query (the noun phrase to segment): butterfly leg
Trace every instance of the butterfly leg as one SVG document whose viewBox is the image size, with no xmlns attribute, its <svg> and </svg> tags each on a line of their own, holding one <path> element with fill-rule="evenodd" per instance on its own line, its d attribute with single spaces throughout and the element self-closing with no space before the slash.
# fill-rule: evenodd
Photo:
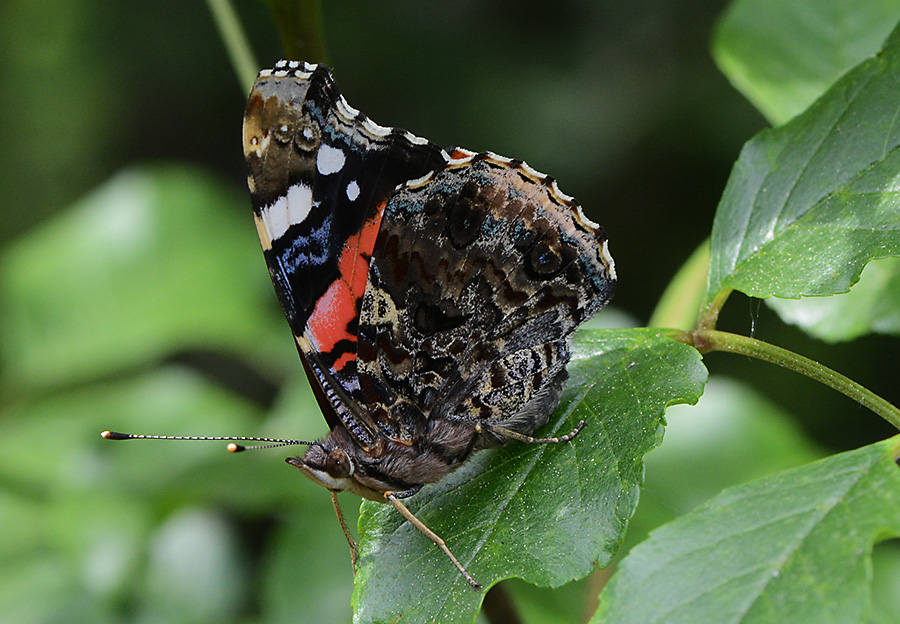
<svg viewBox="0 0 900 624">
<path fill-rule="evenodd" d="M 500 426 L 480 423 L 476 425 L 476 430 L 484 430 L 503 438 L 531 444 L 555 444 L 568 442 L 578 435 L 585 424 L 585 420 L 581 420 L 572 431 L 562 436 L 546 438 L 535 438 Z"/>
<path fill-rule="evenodd" d="M 385 497 L 405 519 L 437 545 L 451 560 L 473 589 L 479 590 L 483 587 L 474 580 L 474 579 L 448 548 L 443 540 L 423 523 L 402 503 L 400 499 L 413 494 L 418 491 L 418 487 L 414 490 L 403 492 L 395 492 L 387 491 L 383 493 Z"/>
<path fill-rule="evenodd" d="M 348 527 L 337 497 L 337 492 L 331 491 L 330 493 L 335 511 L 341 527 L 350 548 L 352 568 L 355 574 L 358 551 L 357 545 Z"/>
</svg>

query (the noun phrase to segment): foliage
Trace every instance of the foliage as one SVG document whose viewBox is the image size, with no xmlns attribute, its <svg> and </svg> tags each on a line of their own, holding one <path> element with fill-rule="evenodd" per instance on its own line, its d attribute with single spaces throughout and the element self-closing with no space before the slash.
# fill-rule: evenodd
<svg viewBox="0 0 900 624">
<path fill-rule="evenodd" d="M 654 532 L 651 538 L 631 551 L 604 592 L 594 622 L 801 622 L 820 621 L 861 622 L 870 618 L 871 551 L 873 543 L 889 535 L 900 536 L 900 472 L 897 468 L 898 445 L 895 439 L 828 458 L 754 482 L 729 488 L 697 509 Z"/>
<path fill-rule="evenodd" d="M 557 412 L 553 435 L 572 429 L 582 418 L 592 422 L 573 442 L 562 446 L 510 446 L 495 454 L 483 454 L 452 476 L 426 489 L 412 500 L 410 508 L 428 525 L 453 543 L 455 552 L 483 584 L 515 576 L 541 586 L 555 587 L 588 574 L 598 562 L 606 566 L 613 558 L 635 507 L 643 470 L 642 457 L 660 442 L 664 407 L 675 402 L 697 402 L 707 375 L 696 351 L 647 329 L 582 331 L 576 346 L 576 357 L 569 369 L 572 376 Z M 359 528 L 365 536 L 356 585 L 357 622 L 382 622 L 402 617 L 418 622 L 468 621 L 482 597 L 464 584 L 444 556 L 389 507 L 365 503 Z"/>
<path fill-rule="evenodd" d="M 661 296 L 649 328 L 596 328 L 580 331 L 564 399 L 542 434 L 562 433 L 584 418 L 589 424 L 571 443 L 555 447 L 515 445 L 481 453 L 457 473 L 408 500 L 410 509 L 442 536 L 479 582 L 504 590 L 528 622 L 728 622 L 889 621 L 900 571 L 896 540 L 871 553 L 875 544 L 900 536 L 900 443 L 895 436 L 838 454 L 812 443 L 790 415 L 763 396 L 791 393 L 794 380 L 786 369 L 775 391 L 707 375 L 720 361 L 704 354 L 727 350 L 778 364 L 835 388 L 900 428 L 900 411 L 860 385 L 810 359 L 756 339 L 719 330 L 734 292 L 762 298 L 787 322 L 831 342 L 879 333 L 885 342 L 900 334 L 900 202 L 898 198 L 900 46 L 899 12 L 891 2 L 734 0 L 716 26 L 712 53 L 725 74 L 775 125 L 747 141 L 724 189 L 709 236 Z M 327 496 L 276 467 L 265 453 L 229 456 L 213 445 L 106 444 L 97 435 L 103 428 L 183 434 L 313 435 L 325 429 L 271 295 L 243 194 L 202 170 L 181 164 L 130 166 L 54 217 L 13 239 L 0 253 L 0 554 L 16 576 L 4 578 L 0 607 L 10 622 L 83 621 L 342 621 L 350 617 L 350 563 Z M 473 622 L 486 596 L 471 589 L 439 551 L 389 506 L 365 502 L 358 521 L 362 547 L 351 600 L 355 621 Z M 268 0 L 286 46 L 323 57 L 328 14 L 317 6 Z M 866 414 L 856 409 L 841 425 L 848 431 Z M 652 257 L 652 239 L 630 242 Z M 610 581 L 603 569 L 618 557 Z"/>
</svg>

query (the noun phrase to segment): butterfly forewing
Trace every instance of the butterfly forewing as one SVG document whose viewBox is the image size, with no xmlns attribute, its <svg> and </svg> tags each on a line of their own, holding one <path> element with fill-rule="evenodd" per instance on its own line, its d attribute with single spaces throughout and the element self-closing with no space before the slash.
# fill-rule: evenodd
<svg viewBox="0 0 900 624">
<path fill-rule="evenodd" d="M 426 174 L 448 161 L 447 153 L 432 144 L 401 131 L 376 125 L 345 103 L 326 66 L 283 62 L 274 69 L 261 72 L 250 95 L 244 121 L 244 143 L 254 215 L 270 276 L 309 373 L 321 389 L 318 396 L 326 414 L 335 409 L 342 420 L 354 417 L 344 409 L 347 395 L 358 388 L 355 364 L 359 303 L 367 283 L 368 267 L 386 200 L 400 183 Z"/>
</svg>

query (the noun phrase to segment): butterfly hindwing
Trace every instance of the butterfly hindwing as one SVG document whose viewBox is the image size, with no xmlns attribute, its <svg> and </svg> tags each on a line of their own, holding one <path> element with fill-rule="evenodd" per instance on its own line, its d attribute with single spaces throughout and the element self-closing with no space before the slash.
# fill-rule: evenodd
<svg viewBox="0 0 900 624">
<path fill-rule="evenodd" d="M 387 204 L 369 270 L 369 281 L 361 307 L 357 364 L 361 386 L 384 434 L 394 439 L 411 440 L 428 420 L 445 418 L 486 423 L 528 433 L 545 422 L 566 377 L 564 368 L 569 359 L 568 339 L 577 326 L 612 297 L 615 281 L 602 230 L 583 217 L 576 203 L 556 190 L 552 180 L 519 163 L 490 154 L 466 155 L 426 179 L 398 190 Z"/>
</svg>

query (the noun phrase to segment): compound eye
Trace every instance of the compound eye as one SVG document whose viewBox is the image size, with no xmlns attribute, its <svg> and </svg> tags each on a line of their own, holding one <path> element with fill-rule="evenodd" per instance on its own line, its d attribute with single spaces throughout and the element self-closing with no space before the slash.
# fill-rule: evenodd
<svg viewBox="0 0 900 624">
<path fill-rule="evenodd" d="M 353 467 L 350 459 L 346 452 L 340 449 L 334 449 L 328 453 L 325 463 L 325 468 L 328 474 L 334 478 L 345 478 L 353 475 Z"/>
</svg>

